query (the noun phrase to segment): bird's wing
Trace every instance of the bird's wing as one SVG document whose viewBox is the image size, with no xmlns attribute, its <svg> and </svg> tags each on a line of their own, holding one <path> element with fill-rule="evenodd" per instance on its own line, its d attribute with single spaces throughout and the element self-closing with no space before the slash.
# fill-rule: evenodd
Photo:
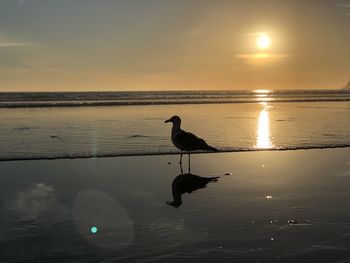
<svg viewBox="0 0 350 263">
<path fill-rule="evenodd" d="M 206 142 L 202 139 L 193 134 L 192 133 L 183 131 L 184 132 L 179 133 L 175 138 L 176 141 L 185 148 L 189 150 L 199 150 L 204 148 L 207 146 Z"/>
</svg>

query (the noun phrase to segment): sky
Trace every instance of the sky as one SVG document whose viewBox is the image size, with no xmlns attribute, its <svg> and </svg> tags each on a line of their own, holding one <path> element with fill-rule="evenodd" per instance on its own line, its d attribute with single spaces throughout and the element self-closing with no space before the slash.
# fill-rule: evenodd
<svg viewBox="0 0 350 263">
<path fill-rule="evenodd" d="M 104 91 L 143 90 L 242 90 L 265 89 L 335 89 L 343 87 L 350 79 L 350 0 L 0 0 L 0 91 Z M 263 33 L 271 39 L 271 45 L 265 49 L 257 48 L 256 41 Z"/>
</svg>

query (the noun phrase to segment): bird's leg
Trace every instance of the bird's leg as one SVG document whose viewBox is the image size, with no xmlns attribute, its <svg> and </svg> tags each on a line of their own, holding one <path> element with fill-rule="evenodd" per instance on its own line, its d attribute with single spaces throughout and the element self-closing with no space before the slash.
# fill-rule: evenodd
<svg viewBox="0 0 350 263">
<path fill-rule="evenodd" d="M 191 162 L 190 161 L 190 152 L 188 152 L 188 171 L 190 174 L 190 168 L 191 170 L 190 166 Z"/>
<path fill-rule="evenodd" d="M 182 174 L 183 176 L 183 170 L 182 163 L 180 163 L 181 176 Z"/>
<path fill-rule="evenodd" d="M 183 151 L 181 151 L 180 160 L 180 162 L 178 163 L 182 164 L 182 159 Z"/>
</svg>

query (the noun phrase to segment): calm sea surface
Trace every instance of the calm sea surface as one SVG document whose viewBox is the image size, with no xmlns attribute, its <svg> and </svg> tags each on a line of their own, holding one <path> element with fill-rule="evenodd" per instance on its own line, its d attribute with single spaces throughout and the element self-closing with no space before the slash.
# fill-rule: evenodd
<svg viewBox="0 0 350 263">
<path fill-rule="evenodd" d="M 249 151 L 265 149 L 300 149 L 350 146 L 350 92 L 338 91 L 259 91 L 255 92 L 139 92 L 89 93 L 6 93 L 0 94 L 0 148 L 0 160 L 56 158 L 164 154 L 177 152 L 170 140 L 171 126 L 163 121 L 174 115 L 179 115 L 182 119 L 182 128 L 192 132 L 203 138 L 210 144 L 222 151 Z"/>
</svg>

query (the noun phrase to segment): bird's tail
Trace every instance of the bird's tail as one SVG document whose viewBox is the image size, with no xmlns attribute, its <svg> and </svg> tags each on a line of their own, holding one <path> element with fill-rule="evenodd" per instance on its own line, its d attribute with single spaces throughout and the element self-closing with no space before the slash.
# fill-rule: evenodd
<svg viewBox="0 0 350 263">
<path fill-rule="evenodd" d="M 219 150 L 211 146 L 207 145 L 206 146 L 205 150 L 217 152 L 219 152 Z"/>
<path fill-rule="evenodd" d="M 210 181 L 217 182 L 220 177 L 221 176 L 218 176 L 214 177 L 209 177 Z"/>
</svg>

